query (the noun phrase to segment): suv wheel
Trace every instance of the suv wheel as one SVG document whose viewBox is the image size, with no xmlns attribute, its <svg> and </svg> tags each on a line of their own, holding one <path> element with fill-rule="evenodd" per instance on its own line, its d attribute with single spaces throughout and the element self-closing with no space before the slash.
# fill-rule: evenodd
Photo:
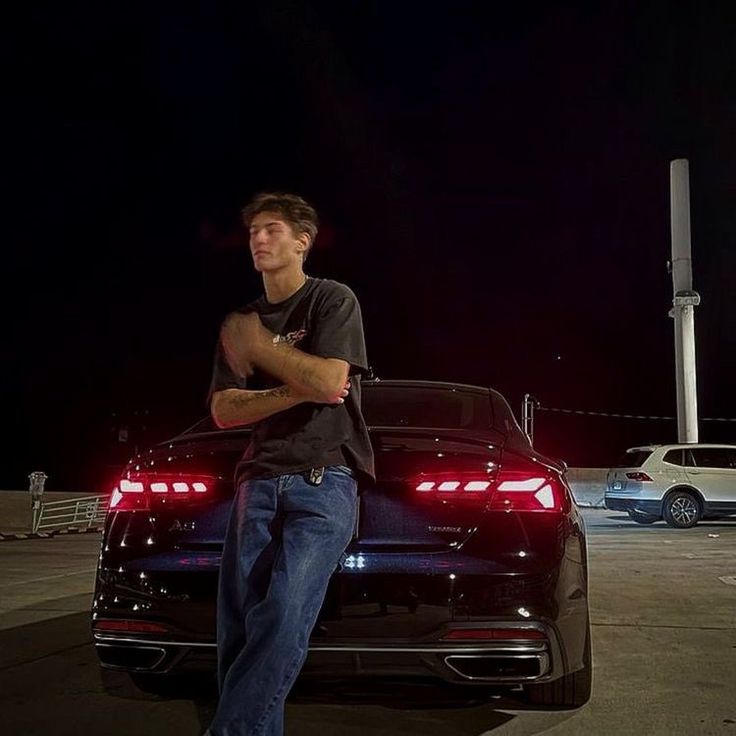
<svg viewBox="0 0 736 736">
<path fill-rule="evenodd" d="M 659 520 L 660 517 L 643 513 L 630 508 L 627 512 L 630 518 L 630 519 L 637 523 L 642 524 L 651 524 Z"/>
<path fill-rule="evenodd" d="M 695 496 L 690 492 L 686 491 L 676 491 L 668 496 L 663 505 L 663 516 L 667 524 L 675 528 L 689 528 L 694 526 L 698 522 L 701 517 L 701 508 L 699 503 Z"/>
</svg>

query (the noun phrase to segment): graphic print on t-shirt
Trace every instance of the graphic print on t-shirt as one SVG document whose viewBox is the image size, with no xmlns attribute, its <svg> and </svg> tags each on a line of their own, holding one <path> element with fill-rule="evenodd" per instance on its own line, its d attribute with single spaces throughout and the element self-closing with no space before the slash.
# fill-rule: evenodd
<svg viewBox="0 0 736 736">
<path fill-rule="evenodd" d="M 307 335 L 307 330 L 303 328 L 298 330 L 290 332 L 285 335 L 276 334 L 273 339 L 273 344 L 278 344 L 285 343 L 292 346 L 296 345 L 300 341 Z"/>
</svg>

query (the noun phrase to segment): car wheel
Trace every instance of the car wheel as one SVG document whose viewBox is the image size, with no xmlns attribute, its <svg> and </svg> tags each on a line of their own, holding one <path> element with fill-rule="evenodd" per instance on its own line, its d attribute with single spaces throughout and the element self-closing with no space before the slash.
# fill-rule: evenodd
<svg viewBox="0 0 736 736">
<path fill-rule="evenodd" d="M 667 524 L 675 528 L 689 528 L 694 526 L 701 518 L 701 508 L 699 502 L 693 494 L 687 491 L 676 491 L 668 496 L 663 505 L 663 515 Z"/>
<path fill-rule="evenodd" d="M 590 698 L 592 690 L 592 654 L 590 624 L 588 627 L 583 658 L 584 666 L 579 670 L 548 683 L 524 685 L 524 691 L 529 702 L 538 705 L 562 708 L 577 708 L 586 704 Z"/>
<path fill-rule="evenodd" d="M 630 519 L 637 523 L 642 524 L 651 524 L 659 520 L 660 517 L 655 516 L 647 514 L 631 509 L 627 512 L 630 518 Z"/>
</svg>

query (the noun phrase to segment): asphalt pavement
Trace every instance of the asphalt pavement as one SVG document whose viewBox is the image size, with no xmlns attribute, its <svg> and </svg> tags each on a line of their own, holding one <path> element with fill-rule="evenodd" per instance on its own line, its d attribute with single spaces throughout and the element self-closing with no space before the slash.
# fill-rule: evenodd
<svg viewBox="0 0 736 736">
<path fill-rule="evenodd" d="M 654 734 L 683 735 L 736 733 L 736 521 L 702 523 L 690 530 L 674 531 L 662 523 L 639 527 L 617 512 L 585 509 L 590 559 L 594 662 L 594 692 L 590 704 L 576 711 L 550 711 L 525 707 L 518 698 L 494 696 L 484 689 L 454 688 L 438 682 L 365 679 L 315 683 L 299 680 L 287 701 L 286 736 L 301 736 L 317 731 L 323 736 L 377 736 L 575 734 Z M 216 694 L 207 682 L 190 682 L 171 698 L 142 693 L 126 675 L 99 670 L 91 640 L 88 615 L 100 536 L 88 534 L 7 542 L 0 544 L 0 732 L 8 736 L 100 734 L 119 736 L 137 734 L 200 736 L 213 714 Z"/>
</svg>

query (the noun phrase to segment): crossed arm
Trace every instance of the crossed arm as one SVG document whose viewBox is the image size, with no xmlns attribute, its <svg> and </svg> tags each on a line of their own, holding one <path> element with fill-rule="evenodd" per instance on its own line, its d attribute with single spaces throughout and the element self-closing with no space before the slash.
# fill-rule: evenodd
<svg viewBox="0 0 736 736">
<path fill-rule="evenodd" d="M 349 388 L 348 377 L 349 365 L 345 360 L 310 355 L 284 342 L 274 343 L 272 334 L 262 324 L 256 313 L 246 315 L 236 314 L 229 316 L 224 323 L 220 335 L 225 355 L 232 369 L 240 375 L 250 375 L 254 366 L 285 382 L 282 386 L 261 391 L 231 388 L 213 393 L 210 409 L 213 418 L 218 427 L 228 427 L 253 423 L 303 402 L 338 404 L 343 402 Z"/>
</svg>

